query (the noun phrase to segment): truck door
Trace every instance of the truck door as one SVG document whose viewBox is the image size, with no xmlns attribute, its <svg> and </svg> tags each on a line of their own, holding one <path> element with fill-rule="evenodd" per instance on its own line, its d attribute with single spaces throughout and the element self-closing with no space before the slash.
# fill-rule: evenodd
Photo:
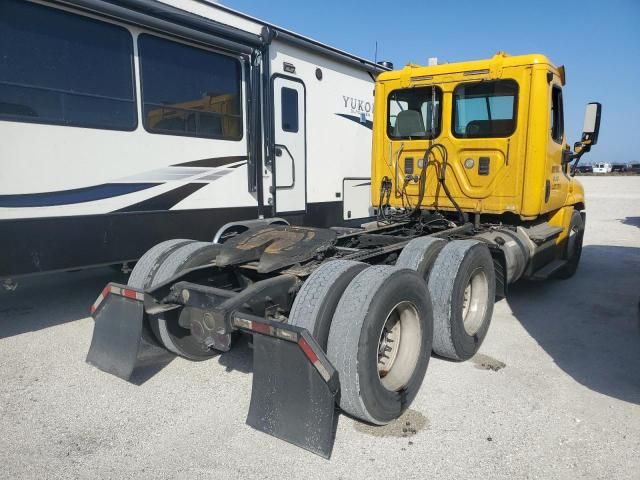
<svg viewBox="0 0 640 480">
<path fill-rule="evenodd" d="M 549 132 L 547 140 L 546 170 L 545 193 L 544 202 L 541 206 L 541 211 L 547 211 L 556 209 L 563 206 L 566 198 L 569 182 L 568 169 L 562 166 L 562 153 L 566 144 L 564 133 L 564 123 L 562 93 L 561 86 L 558 79 L 550 84 L 550 99 Z"/>
<path fill-rule="evenodd" d="M 273 80 L 274 122 L 273 176 L 275 209 L 276 213 L 306 212 L 306 114 L 305 89 L 304 84 L 300 81 L 281 76 L 275 76 Z"/>
</svg>

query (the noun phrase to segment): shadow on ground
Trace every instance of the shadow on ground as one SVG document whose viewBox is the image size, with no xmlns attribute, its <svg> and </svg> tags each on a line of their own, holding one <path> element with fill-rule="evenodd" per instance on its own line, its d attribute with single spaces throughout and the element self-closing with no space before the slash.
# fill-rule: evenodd
<svg viewBox="0 0 640 480">
<path fill-rule="evenodd" d="M 128 381 L 133 384 L 140 386 L 152 378 L 173 361 L 177 357 L 174 354 L 161 348 L 156 347 L 143 342 L 139 355 L 136 366 L 131 377 Z M 217 361 L 220 365 L 224 366 L 227 372 L 234 371 L 238 371 L 244 373 L 253 373 L 253 354 L 248 336 L 243 336 L 237 335 L 234 339 L 233 345 L 231 350 L 227 352 L 214 354 L 210 359 L 203 361 Z"/>
<path fill-rule="evenodd" d="M 640 217 L 626 217 L 620 221 L 626 225 L 634 226 L 640 228 Z"/>
<path fill-rule="evenodd" d="M 20 280 L 15 291 L 0 291 L 0 339 L 48 328 L 79 320 L 88 317 L 90 307 L 106 284 L 110 282 L 126 283 L 128 277 L 110 267 L 80 271 L 55 273 L 27 278 Z M 139 363 L 129 381 L 140 386 L 169 364 L 176 357 L 168 352 L 158 353 L 158 349 L 142 349 Z M 247 337 L 234 338 L 234 347 L 231 351 L 215 357 L 228 371 L 236 370 L 247 373 L 252 371 L 252 354 Z"/>
<path fill-rule="evenodd" d="M 14 291 L 8 291 L 0 290 L 0 339 L 32 331 L 36 331 L 69 322 L 88 317 L 90 307 L 106 284 L 111 281 L 126 283 L 126 276 L 115 270 L 107 267 L 81 271 L 57 273 L 31 277 L 18 281 L 18 288 Z"/>
<path fill-rule="evenodd" d="M 582 260 L 576 276 L 568 280 L 551 280 L 539 283 L 521 282 L 515 284 L 506 299 L 515 316 L 528 332 L 553 359 L 559 367 L 581 384 L 599 393 L 640 405 L 640 334 L 638 310 L 638 303 L 640 296 L 640 248 L 597 245 L 584 246 Z"/>
<path fill-rule="evenodd" d="M 217 358 L 220 365 L 224 366 L 227 372 L 236 371 L 244 373 L 253 373 L 253 354 L 250 337 L 246 335 L 236 335 L 233 341 L 231 350 L 222 354 Z"/>
<path fill-rule="evenodd" d="M 582 262 L 576 276 L 566 281 L 520 282 L 512 287 L 507 300 L 515 316 L 529 333 L 554 360 L 558 366 L 581 384 L 597 392 L 627 401 L 640 404 L 640 331 L 638 305 L 640 297 L 640 248 L 597 245 L 584 246 Z M 125 276 L 108 268 L 69 273 L 61 273 L 26 279 L 15 292 L 0 292 L 0 339 L 81 319 L 88 316 L 89 307 L 103 287 L 109 281 L 126 282 Z M 252 353 L 247 338 L 239 338 L 231 351 L 217 357 L 217 361 L 228 370 L 252 372 Z M 172 360 L 170 355 L 149 363 L 136 372 L 131 382 L 138 384 L 144 383 Z M 626 217 L 625 224 L 640 225 L 639 217 Z"/>
</svg>

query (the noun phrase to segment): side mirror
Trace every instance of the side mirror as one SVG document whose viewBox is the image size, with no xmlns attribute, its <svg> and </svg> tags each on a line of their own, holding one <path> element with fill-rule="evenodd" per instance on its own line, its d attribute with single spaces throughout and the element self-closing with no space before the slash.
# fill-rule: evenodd
<svg viewBox="0 0 640 480">
<path fill-rule="evenodd" d="M 587 104 L 585 114 L 583 130 L 581 142 L 590 145 L 595 145 L 597 142 L 600 125 L 601 111 L 601 104 L 597 102 L 594 102 Z"/>
</svg>

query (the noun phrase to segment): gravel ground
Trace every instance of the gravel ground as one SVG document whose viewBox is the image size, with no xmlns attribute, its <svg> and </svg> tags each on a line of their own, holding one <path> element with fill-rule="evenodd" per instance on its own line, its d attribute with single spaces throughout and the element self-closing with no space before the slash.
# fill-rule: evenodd
<svg viewBox="0 0 640 480">
<path fill-rule="evenodd" d="M 0 292 L 0 478 L 378 478 L 638 478 L 640 467 L 640 339 L 638 309 L 640 290 L 640 177 L 583 177 L 588 199 L 588 217 L 583 258 L 578 274 L 572 280 L 516 284 L 508 299 L 497 303 L 490 332 L 478 356 L 463 364 L 432 358 L 423 387 L 406 416 L 383 429 L 367 426 L 341 415 L 332 459 L 327 461 L 245 426 L 251 386 L 251 352 L 245 342 L 228 354 L 197 364 L 175 358 L 160 369 L 136 376 L 133 386 L 83 363 L 92 333 L 92 320 L 86 317 L 88 307 L 108 280 L 117 279 L 110 269 L 58 274 L 25 280 L 15 292 Z"/>
</svg>

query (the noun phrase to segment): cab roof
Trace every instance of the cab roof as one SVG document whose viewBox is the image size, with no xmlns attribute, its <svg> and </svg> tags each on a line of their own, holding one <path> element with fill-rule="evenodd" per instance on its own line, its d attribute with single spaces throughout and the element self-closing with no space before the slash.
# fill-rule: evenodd
<svg viewBox="0 0 640 480">
<path fill-rule="evenodd" d="M 492 58 L 486 59 L 442 64 L 431 66 L 422 66 L 413 64 L 409 64 L 399 70 L 381 73 L 378 78 L 378 81 L 385 81 L 406 78 L 426 77 L 430 76 L 452 74 L 470 72 L 478 72 L 484 70 L 490 71 L 502 68 L 509 67 L 543 64 L 548 66 L 558 74 L 558 68 L 545 55 L 536 53 L 516 56 L 511 56 L 503 52 L 497 52 Z"/>
</svg>

